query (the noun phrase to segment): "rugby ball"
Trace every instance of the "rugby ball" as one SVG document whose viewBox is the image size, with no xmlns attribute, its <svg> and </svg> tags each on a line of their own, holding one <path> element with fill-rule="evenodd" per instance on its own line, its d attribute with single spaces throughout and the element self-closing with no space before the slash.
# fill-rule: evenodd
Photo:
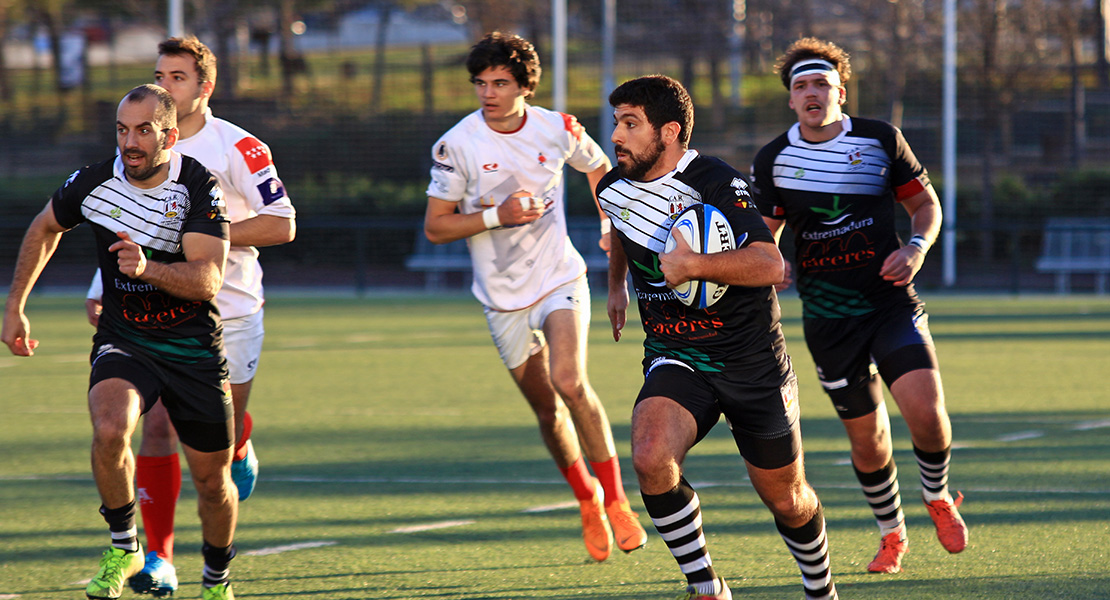
<svg viewBox="0 0 1110 600">
<path fill-rule="evenodd" d="M 687 208 L 678 214 L 669 231 L 663 252 L 670 252 L 676 247 L 675 236 L 680 234 L 694 252 L 709 254 L 735 249 L 736 241 L 732 230 L 724 214 L 718 209 L 711 205 L 699 203 Z M 679 285 L 672 290 L 681 302 L 692 307 L 703 309 L 713 305 L 724 295 L 728 288 L 727 284 L 696 280 L 692 280 Z"/>
</svg>

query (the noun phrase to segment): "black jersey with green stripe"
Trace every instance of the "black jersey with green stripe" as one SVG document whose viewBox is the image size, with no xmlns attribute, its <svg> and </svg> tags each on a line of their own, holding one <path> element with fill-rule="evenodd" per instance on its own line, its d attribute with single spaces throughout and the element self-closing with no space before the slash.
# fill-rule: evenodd
<svg viewBox="0 0 1110 600">
<path fill-rule="evenodd" d="M 194 159 L 172 152 L 169 176 L 165 182 L 151 189 L 141 189 L 128 183 L 118 158 L 85 167 L 73 173 L 51 198 L 53 212 L 59 224 L 68 229 L 87 222 L 94 232 L 97 256 L 103 283 L 102 311 L 97 331 L 107 333 L 141 351 L 152 352 L 164 359 L 182 363 L 195 363 L 218 356 L 222 349 L 222 327 L 215 301 L 190 301 L 173 296 L 144 281 L 130 278 L 120 272 L 115 252 L 107 249 L 118 240 L 117 232 L 125 232 L 141 247 L 149 260 L 165 263 L 186 261 L 181 242 L 184 234 L 194 232 L 228 239 L 228 222 L 222 192 L 214 176 Z"/>
<path fill-rule="evenodd" d="M 675 359 L 705 372 L 717 372 L 741 360 L 780 367 L 767 369 L 769 377 L 778 377 L 788 369 L 777 298 L 772 287 L 751 288 L 732 285 L 716 303 L 704 310 L 684 305 L 666 285 L 657 257 L 663 250 L 668 232 L 677 215 L 684 209 L 698 203 L 710 204 L 721 210 L 731 225 L 736 240 L 743 239 L 742 248 L 756 241 L 773 243 L 773 237 L 752 203 L 746 180 L 740 173 L 719 159 L 701 156 L 691 149 L 683 157 L 674 171 L 653 181 L 639 182 L 621 178 L 615 168 L 598 183 L 598 197 L 602 208 L 610 218 L 626 256 L 646 337 L 644 342 L 646 358 L 663 356 Z"/>
<path fill-rule="evenodd" d="M 798 124 L 762 148 L 753 162 L 751 177 L 754 199 L 764 217 L 786 220 L 794 235 L 795 260 L 794 275 L 806 318 L 846 318 L 867 314 L 881 306 L 918 303 L 913 286 L 896 287 L 878 274 L 885 259 L 902 245 L 895 228 L 895 209 L 899 195 L 905 197 L 928 186 L 928 174 L 916 158 L 899 130 L 888 122 L 843 117 L 843 132 L 831 140 L 813 144 L 802 139 Z"/>
</svg>

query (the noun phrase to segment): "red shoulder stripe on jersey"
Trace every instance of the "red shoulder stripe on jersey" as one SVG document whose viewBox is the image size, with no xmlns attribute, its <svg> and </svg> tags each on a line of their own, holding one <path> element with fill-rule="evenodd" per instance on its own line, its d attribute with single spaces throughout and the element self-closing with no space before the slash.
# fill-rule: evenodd
<svg viewBox="0 0 1110 600">
<path fill-rule="evenodd" d="M 256 173 L 273 164 L 271 157 L 269 152 L 263 143 L 257 139 L 252 137 L 246 137 L 236 142 L 235 146 L 241 153 L 251 174 Z"/>
<path fill-rule="evenodd" d="M 563 118 L 565 129 L 572 134 L 576 141 L 581 141 L 581 136 L 584 130 L 580 123 L 577 120 L 575 116 L 564 113 L 560 113 Z"/>
<path fill-rule="evenodd" d="M 920 178 L 915 178 L 910 181 L 894 189 L 895 195 L 897 201 L 902 201 L 915 195 L 925 190 L 925 187 Z"/>
</svg>

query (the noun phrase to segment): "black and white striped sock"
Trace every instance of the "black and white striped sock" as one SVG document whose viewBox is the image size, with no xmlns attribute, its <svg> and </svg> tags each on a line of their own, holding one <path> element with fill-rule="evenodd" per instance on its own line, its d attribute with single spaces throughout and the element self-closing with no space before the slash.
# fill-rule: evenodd
<svg viewBox="0 0 1110 600">
<path fill-rule="evenodd" d="M 646 511 L 689 582 L 700 594 L 715 595 L 721 591 L 717 589 L 718 579 L 713 567 L 702 529 L 699 498 L 686 479 L 682 478 L 675 489 L 660 495 L 641 494 Z"/>
<path fill-rule="evenodd" d="M 923 489 L 923 495 L 926 503 L 949 498 L 948 483 L 949 466 L 951 455 L 950 447 L 938 452 L 925 452 L 914 446 L 914 454 L 920 470 L 920 476 Z"/>
<path fill-rule="evenodd" d="M 121 508 L 110 509 L 102 505 L 99 510 L 109 527 L 113 547 L 119 548 L 129 552 L 136 552 L 139 548 L 136 521 L 136 504 L 134 500 Z"/>
<path fill-rule="evenodd" d="M 897 476 L 897 468 L 892 457 L 887 465 L 875 472 L 867 473 L 854 469 L 863 491 L 865 497 L 877 521 L 882 537 L 897 532 L 905 536 L 905 521 L 900 500 L 900 491 Z"/>
<path fill-rule="evenodd" d="M 838 600 L 837 592 L 832 579 L 826 531 L 822 508 L 819 503 L 817 512 L 810 521 L 798 528 L 787 527 L 776 519 L 776 527 L 801 570 L 807 600 Z"/>
<path fill-rule="evenodd" d="M 202 548 L 202 553 L 204 560 L 204 566 L 202 574 L 202 583 L 204 587 L 209 588 L 218 586 L 228 582 L 230 573 L 229 564 L 236 553 L 234 546 L 230 545 L 226 547 L 215 547 L 204 541 Z"/>
</svg>

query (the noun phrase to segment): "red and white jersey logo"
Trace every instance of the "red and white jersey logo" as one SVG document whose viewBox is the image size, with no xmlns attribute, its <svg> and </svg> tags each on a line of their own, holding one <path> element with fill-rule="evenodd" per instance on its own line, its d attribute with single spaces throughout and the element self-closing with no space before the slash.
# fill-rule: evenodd
<svg viewBox="0 0 1110 600">
<path fill-rule="evenodd" d="M 235 146 L 240 152 L 244 158 L 246 164 L 251 173 L 256 173 L 273 164 L 271 157 L 269 152 L 263 143 L 257 139 L 252 137 L 247 137 L 238 141 Z"/>
</svg>

